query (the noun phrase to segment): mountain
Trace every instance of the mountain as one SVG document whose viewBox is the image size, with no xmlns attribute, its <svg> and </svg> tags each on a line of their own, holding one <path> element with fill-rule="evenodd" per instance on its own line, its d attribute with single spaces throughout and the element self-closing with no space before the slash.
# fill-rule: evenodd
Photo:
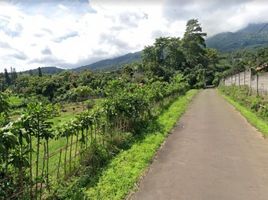
<svg viewBox="0 0 268 200">
<path fill-rule="evenodd" d="M 41 67 L 41 70 L 42 74 L 53 74 L 58 73 L 66 70 L 61 68 L 60 68 L 52 66 L 50 67 Z M 38 72 L 38 68 L 30 70 L 28 70 L 21 73 L 33 73 L 31 74 L 36 75 L 40 72 Z"/>
<path fill-rule="evenodd" d="M 133 53 L 129 53 L 125 55 L 109 59 L 102 60 L 88 65 L 83 66 L 73 69 L 75 71 L 81 71 L 86 69 L 95 70 L 100 70 L 115 69 L 121 67 L 122 65 L 140 61 L 141 59 L 141 51 Z"/>
<path fill-rule="evenodd" d="M 268 23 L 261 23 L 259 24 L 250 24 L 246 27 L 236 32 L 226 32 L 220 33 L 211 37 L 206 40 L 206 43 L 208 47 L 217 49 L 222 52 L 227 52 L 232 51 L 243 48 L 252 48 L 257 47 L 268 46 Z"/>
<path fill-rule="evenodd" d="M 133 53 L 129 53 L 125 55 L 109 59 L 102 60 L 91 64 L 75 68 L 71 69 L 73 71 L 78 71 L 76 72 L 82 71 L 86 69 L 89 69 L 94 71 L 105 70 L 109 70 L 116 69 L 122 66 L 122 65 L 140 61 L 141 59 L 141 51 Z M 48 75 L 59 73 L 69 69 L 64 69 L 52 66 L 50 67 L 41 67 L 42 74 L 50 74 Z M 39 73 L 38 70 L 38 68 L 34 69 L 21 72 L 22 73 L 24 73 L 36 75 Z"/>
</svg>

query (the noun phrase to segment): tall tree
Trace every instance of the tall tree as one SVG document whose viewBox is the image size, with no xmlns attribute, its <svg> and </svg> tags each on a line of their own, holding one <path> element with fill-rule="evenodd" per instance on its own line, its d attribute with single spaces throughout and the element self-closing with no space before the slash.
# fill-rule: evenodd
<svg viewBox="0 0 268 200">
<path fill-rule="evenodd" d="M 14 83 L 17 78 L 17 74 L 16 69 L 11 67 L 11 82 Z"/>
<path fill-rule="evenodd" d="M 42 77 L 42 71 L 40 67 L 38 69 L 38 76 L 41 77 Z"/>
<path fill-rule="evenodd" d="M 164 78 L 164 80 L 169 81 L 175 71 L 183 71 L 185 64 L 185 57 L 183 51 L 181 47 L 181 42 L 180 38 L 172 37 L 161 37 L 156 39 L 154 45 L 145 47 L 142 58 L 145 65 L 149 72 L 153 74 L 154 76 Z"/>
<path fill-rule="evenodd" d="M 196 65 L 201 64 L 205 65 L 206 63 L 205 55 L 206 51 L 205 50 L 206 46 L 205 42 L 205 38 L 204 38 L 207 34 L 203 32 L 202 31 L 201 25 L 199 23 L 197 19 L 192 19 L 187 22 L 186 29 L 184 36 L 182 40 L 182 45 L 184 49 L 185 55 L 186 53 L 187 62 L 188 62 L 190 66 L 188 67 L 194 68 Z"/>
<path fill-rule="evenodd" d="M 8 72 L 6 68 L 4 69 L 4 73 L 5 81 L 6 85 L 10 85 L 11 84 L 11 80 Z"/>
<path fill-rule="evenodd" d="M 30 74 L 28 75 L 33 76 L 33 72 L 30 68 L 29 73 Z"/>
<path fill-rule="evenodd" d="M 216 49 L 207 48 L 206 51 L 206 58 L 208 62 L 208 66 L 206 68 L 205 73 L 206 85 L 212 85 L 214 80 L 216 81 L 216 85 L 218 81 L 219 80 L 215 80 L 216 76 L 216 74 L 222 70 L 221 67 L 218 66 L 218 64 L 220 60 L 220 58 Z"/>
<path fill-rule="evenodd" d="M 192 19 L 187 22 L 186 29 L 184 36 L 182 40 L 182 45 L 184 53 L 186 58 L 187 68 L 186 68 L 184 73 L 187 77 L 189 84 L 195 87 L 204 87 L 206 78 L 204 77 L 206 73 L 205 71 L 208 64 L 208 62 L 206 58 L 206 48 L 205 39 L 206 33 L 202 32 L 202 28 L 197 19 Z"/>
</svg>

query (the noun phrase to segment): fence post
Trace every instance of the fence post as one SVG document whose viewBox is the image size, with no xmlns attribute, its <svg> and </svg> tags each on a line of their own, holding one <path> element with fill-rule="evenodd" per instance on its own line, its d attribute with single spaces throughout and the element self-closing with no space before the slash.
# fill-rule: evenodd
<svg viewBox="0 0 268 200">
<path fill-rule="evenodd" d="M 259 85 L 258 83 L 259 81 L 258 82 L 259 77 L 258 73 L 257 72 L 256 77 L 257 91 L 257 96 L 259 96 L 259 87 L 258 89 Z"/>
<path fill-rule="evenodd" d="M 252 90 L 252 86 L 251 88 L 252 83 L 251 85 L 252 78 L 252 74 L 251 69 L 250 67 L 249 76 L 249 84 L 250 94 L 251 96 Z"/>
<path fill-rule="evenodd" d="M 57 179 L 59 179 L 60 169 L 61 165 L 60 167 L 61 161 L 62 149 L 60 149 L 60 153 L 58 165 L 57 174 Z"/>
<path fill-rule="evenodd" d="M 236 87 L 236 74 L 234 74 L 234 79 L 235 77 L 234 83 Z"/>
<path fill-rule="evenodd" d="M 238 75 L 239 77 L 239 88 L 240 86 L 240 71 Z"/>
<path fill-rule="evenodd" d="M 245 80 L 246 74 L 246 70 L 244 70 L 244 87 L 246 85 Z"/>
</svg>

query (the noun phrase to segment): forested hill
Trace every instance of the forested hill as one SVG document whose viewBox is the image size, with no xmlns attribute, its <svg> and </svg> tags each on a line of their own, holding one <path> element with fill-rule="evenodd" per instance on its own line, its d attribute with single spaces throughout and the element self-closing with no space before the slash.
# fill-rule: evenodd
<svg viewBox="0 0 268 200">
<path fill-rule="evenodd" d="M 114 68 L 117 68 L 125 64 L 136 62 L 141 60 L 141 51 L 133 53 L 129 53 L 125 55 L 114 58 L 102 60 L 88 65 L 79 67 L 74 69 L 76 71 L 81 71 L 85 69 L 96 70 L 102 70 Z"/>
<path fill-rule="evenodd" d="M 117 57 L 103 60 L 87 65 L 71 69 L 73 71 L 82 71 L 87 69 L 95 71 L 103 70 L 107 70 L 116 69 L 120 68 L 122 65 L 131 63 L 139 61 L 141 61 L 141 51 L 133 53 L 130 53 Z M 41 70 L 43 74 L 55 74 L 63 71 L 68 69 L 64 69 L 56 67 L 41 67 Z M 22 72 L 25 73 L 34 74 L 34 75 L 38 74 L 38 68 L 30 70 L 29 70 Z"/>
<path fill-rule="evenodd" d="M 258 24 L 250 24 L 246 27 L 236 32 L 226 32 L 218 34 L 207 39 L 206 42 L 207 46 L 211 48 L 215 48 L 220 51 L 225 52 L 236 50 L 242 48 L 251 48 L 264 46 L 268 46 L 268 24 L 266 23 L 262 23 Z"/>
<path fill-rule="evenodd" d="M 41 67 L 41 70 L 43 74 L 55 74 L 63 71 L 66 70 L 61 68 L 50 66 L 52 67 Z M 21 73 L 27 73 L 35 75 L 36 75 L 40 72 L 39 71 L 37 67 L 36 69 L 28 70 Z"/>
</svg>

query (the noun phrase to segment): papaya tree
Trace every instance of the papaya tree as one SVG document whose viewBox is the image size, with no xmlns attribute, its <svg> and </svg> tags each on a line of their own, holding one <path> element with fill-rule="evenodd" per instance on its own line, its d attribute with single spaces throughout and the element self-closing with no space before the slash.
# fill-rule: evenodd
<svg viewBox="0 0 268 200">
<path fill-rule="evenodd" d="M 35 194 L 37 197 L 38 191 L 39 174 L 39 168 L 40 152 L 40 148 L 42 139 L 44 139 L 46 144 L 46 150 L 47 168 L 49 164 L 49 148 L 48 143 L 49 139 L 53 137 L 52 124 L 53 123 L 48 120 L 53 116 L 53 109 L 52 105 L 45 105 L 42 103 L 30 103 L 27 108 L 27 109 L 25 113 L 26 118 L 25 127 L 26 131 L 30 134 L 31 138 L 31 142 L 30 146 L 31 146 L 30 152 L 33 152 L 32 139 L 33 136 L 36 140 L 36 150 L 35 181 Z M 48 168 L 47 170 L 47 185 L 48 183 Z M 31 159 L 31 163 L 32 161 L 32 155 L 30 155 Z M 41 177 L 42 179 L 45 177 Z M 41 183 L 43 182 L 42 180 Z"/>
<path fill-rule="evenodd" d="M 10 108 L 10 106 L 8 102 L 8 98 L 6 94 L 2 92 L 0 92 L 0 125 L 4 125 L 4 124 L 8 123 L 8 112 Z"/>
</svg>

